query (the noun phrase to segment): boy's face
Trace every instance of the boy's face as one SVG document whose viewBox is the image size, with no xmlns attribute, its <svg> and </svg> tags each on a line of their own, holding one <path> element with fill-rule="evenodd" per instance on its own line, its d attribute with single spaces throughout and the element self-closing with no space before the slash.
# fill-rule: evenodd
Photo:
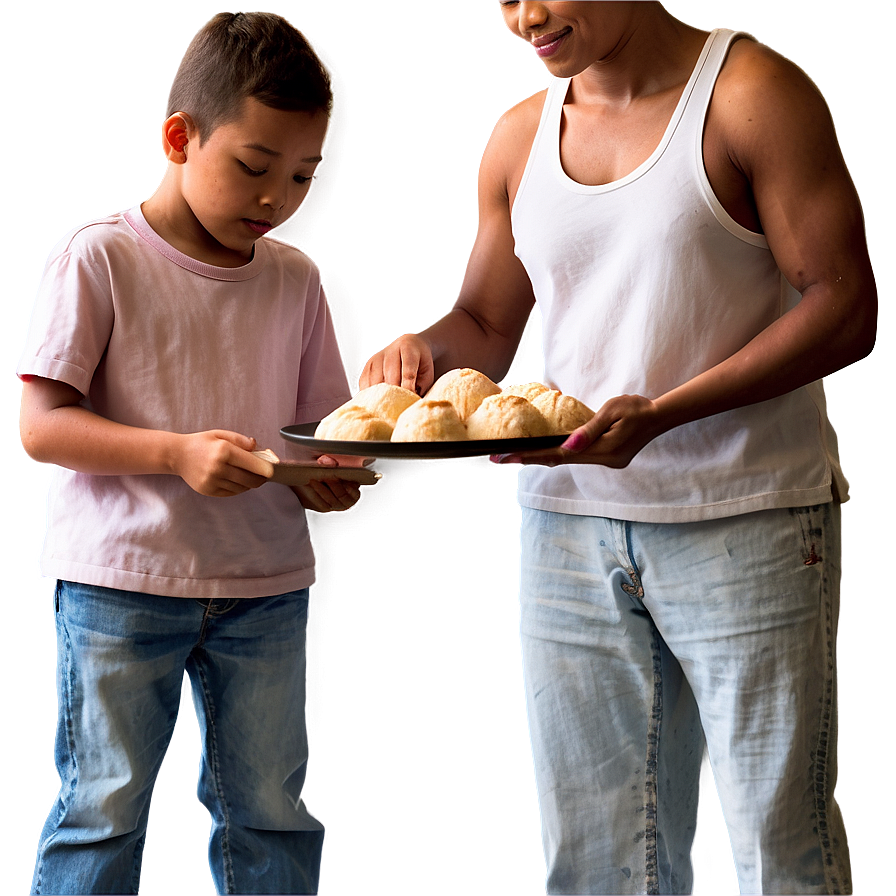
<svg viewBox="0 0 896 896">
<path fill-rule="evenodd" d="M 325 112 L 292 112 L 276 110 L 248 97 L 238 120 L 218 126 L 201 146 L 195 129 L 184 147 L 185 160 L 180 167 L 180 193 L 184 201 L 182 226 L 192 231 L 188 238 L 196 244 L 196 257 L 214 264 L 244 264 L 251 258 L 255 242 L 266 233 L 291 217 L 306 197 L 321 154 L 329 120 Z"/>
</svg>

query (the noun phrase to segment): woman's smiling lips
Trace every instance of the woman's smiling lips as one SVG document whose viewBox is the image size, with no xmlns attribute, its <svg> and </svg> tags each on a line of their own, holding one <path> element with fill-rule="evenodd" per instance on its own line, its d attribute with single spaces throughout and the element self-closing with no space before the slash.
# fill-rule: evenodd
<svg viewBox="0 0 896 896">
<path fill-rule="evenodd" d="M 531 38 L 531 42 L 537 54 L 541 57 L 547 57 L 553 55 L 559 47 L 562 41 L 572 30 L 569 26 L 561 30 L 544 35 Z"/>
</svg>

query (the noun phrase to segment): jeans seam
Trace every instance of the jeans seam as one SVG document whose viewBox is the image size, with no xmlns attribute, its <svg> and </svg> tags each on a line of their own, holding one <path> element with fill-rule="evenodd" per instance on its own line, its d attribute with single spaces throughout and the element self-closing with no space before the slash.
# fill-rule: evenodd
<svg viewBox="0 0 896 896">
<path fill-rule="evenodd" d="M 209 621 L 212 614 L 212 610 L 213 600 L 205 602 L 201 601 L 197 601 L 203 606 L 204 610 L 196 642 L 195 647 L 201 647 L 205 640 Z"/>
<path fill-rule="evenodd" d="M 60 610 L 60 587 L 58 583 L 54 598 L 58 623 L 65 647 L 64 664 L 60 672 L 63 690 L 62 708 L 67 752 L 72 771 L 65 794 L 69 803 L 73 802 L 71 796 L 76 788 L 78 769 L 72 727 L 72 695 L 74 674 L 71 667 L 71 641 L 63 619 L 59 616 Z M 35 878 L 35 895 L 41 892 L 43 866 L 43 859 L 48 843 L 45 841 L 40 844 L 40 853 Z M 54 827 L 57 827 L 62 815 L 58 811 Z"/>
<path fill-rule="evenodd" d="M 835 669 L 832 609 L 825 574 L 821 584 L 825 627 L 825 674 L 822 704 L 814 761 L 816 824 L 828 890 L 831 894 L 852 892 L 849 879 L 841 880 L 842 875 L 831 843 L 828 816 L 829 788 L 829 756 L 833 718 L 836 711 L 833 694 Z"/>
<path fill-rule="evenodd" d="M 141 872 L 143 851 L 145 846 L 146 834 L 145 831 L 135 844 L 134 853 L 134 864 L 132 872 L 132 888 L 131 893 L 135 896 L 139 891 L 139 887 Z"/>
<path fill-rule="evenodd" d="M 645 795 L 645 891 L 651 896 L 660 892 L 659 883 L 657 829 L 658 809 L 658 761 L 659 743 L 663 704 L 662 679 L 662 666 L 658 632 L 654 625 L 651 643 L 654 682 L 653 697 L 650 716 L 648 721 L 647 740 Z"/>
<path fill-rule="evenodd" d="M 214 715 L 214 706 L 204 669 L 197 662 L 197 670 L 201 682 L 206 711 L 206 721 L 208 732 L 208 758 L 211 768 L 215 791 L 222 817 L 223 827 L 221 843 L 223 866 L 226 889 L 226 893 L 235 893 L 235 885 L 232 860 L 229 844 L 230 819 L 228 806 L 225 798 L 220 775 L 220 769 Z"/>
</svg>

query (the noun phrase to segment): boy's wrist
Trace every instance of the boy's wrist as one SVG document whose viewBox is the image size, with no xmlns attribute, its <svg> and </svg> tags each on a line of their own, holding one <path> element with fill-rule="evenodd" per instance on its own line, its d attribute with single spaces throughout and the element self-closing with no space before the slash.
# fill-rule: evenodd
<svg viewBox="0 0 896 896">
<path fill-rule="evenodd" d="M 177 432 L 158 432 L 157 461 L 159 472 L 181 476 L 181 463 L 183 455 L 183 450 L 182 446 L 185 436 Z"/>
</svg>

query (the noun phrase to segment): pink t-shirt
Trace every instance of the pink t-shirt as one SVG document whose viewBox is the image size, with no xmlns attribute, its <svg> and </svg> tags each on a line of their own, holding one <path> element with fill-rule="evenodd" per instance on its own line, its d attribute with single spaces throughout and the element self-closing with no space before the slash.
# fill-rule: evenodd
<svg viewBox="0 0 896 896">
<path fill-rule="evenodd" d="M 185 433 L 221 428 L 249 435 L 284 458 L 290 449 L 278 434 L 283 425 L 318 420 L 351 397 L 317 267 L 300 250 L 269 238 L 258 240 L 252 261 L 239 268 L 217 268 L 185 256 L 158 237 L 137 208 L 80 227 L 58 245 L 48 261 L 18 373 L 66 382 L 87 396 L 87 406 L 106 418 L 129 425 Z M 52 489 L 42 569 L 48 576 L 115 588 L 178 597 L 261 597 L 308 587 L 314 580 L 314 558 L 303 508 L 289 487 L 270 483 L 233 498 L 202 497 L 174 475 L 96 476 L 59 469 Z"/>
</svg>

